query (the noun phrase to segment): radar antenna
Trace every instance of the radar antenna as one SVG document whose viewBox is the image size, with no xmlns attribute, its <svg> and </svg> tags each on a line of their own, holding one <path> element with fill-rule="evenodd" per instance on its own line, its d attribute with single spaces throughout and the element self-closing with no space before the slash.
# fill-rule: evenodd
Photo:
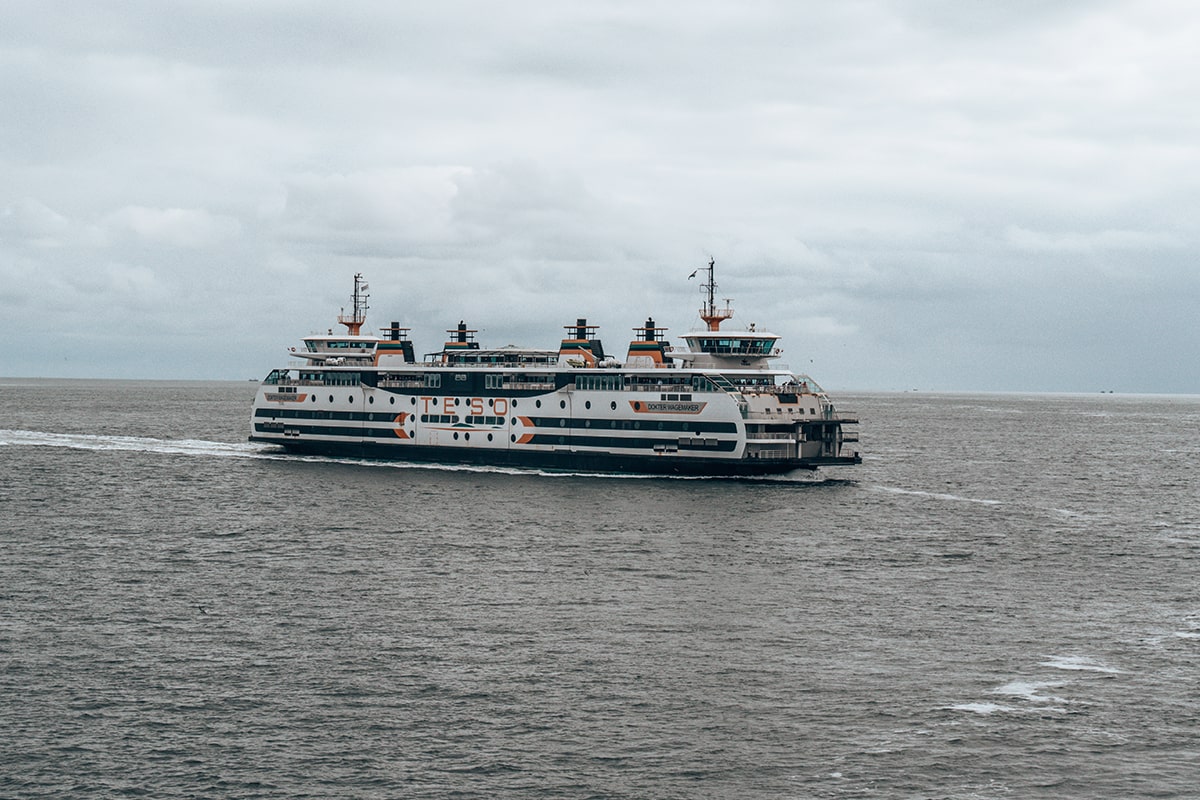
<svg viewBox="0 0 1200 800">
<path fill-rule="evenodd" d="M 355 273 L 354 278 L 354 287 L 352 297 L 352 315 L 339 314 L 338 322 L 347 327 L 349 335 L 356 336 L 360 334 L 361 328 L 365 321 L 365 312 L 369 307 L 367 303 L 369 286 L 364 280 L 361 273 Z"/>
<path fill-rule="evenodd" d="M 715 280 L 715 260 L 711 257 L 705 270 L 708 274 L 707 281 L 700 286 L 701 290 L 707 294 L 707 301 L 700 311 L 700 318 L 707 323 L 709 331 L 718 331 L 721 323 L 733 316 L 733 311 L 729 306 L 730 299 L 725 300 L 726 304 L 724 308 L 716 308 L 715 303 L 715 291 L 717 287 Z"/>
</svg>

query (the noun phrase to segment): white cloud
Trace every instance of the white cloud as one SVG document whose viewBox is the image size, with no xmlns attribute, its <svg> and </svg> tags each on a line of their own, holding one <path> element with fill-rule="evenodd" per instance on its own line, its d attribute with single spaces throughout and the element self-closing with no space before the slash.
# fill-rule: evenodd
<svg viewBox="0 0 1200 800">
<path fill-rule="evenodd" d="M 847 337 L 859 332 L 860 325 L 848 323 L 842 320 L 827 316 L 813 316 L 803 315 L 795 328 L 804 336 L 837 337 Z"/>
<path fill-rule="evenodd" d="M 99 288 L 101 294 L 140 309 L 169 299 L 167 288 L 163 286 L 155 272 L 147 267 L 121 264 L 108 264 L 100 273 Z"/>
<path fill-rule="evenodd" d="M 22 198 L 0 209 L 0 241 L 6 240 L 38 246 L 56 246 L 63 243 L 63 238 L 69 235 L 71 226 L 67 218 L 34 198 Z"/>
<path fill-rule="evenodd" d="M 151 208 L 140 206 L 127 206 L 112 213 L 104 220 L 103 227 L 113 235 L 131 234 L 141 240 L 158 244 L 183 248 L 197 248 L 215 245 L 238 234 L 241 227 L 237 219 L 228 216 L 212 214 L 202 209 L 168 208 Z"/>
<path fill-rule="evenodd" d="M 1115 250 L 1132 252 L 1182 248 L 1186 244 L 1177 233 L 1133 230 L 1103 230 L 1087 233 L 1070 231 L 1060 232 L 1050 232 L 1030 230 L 1017 226 L 1009 226 L 1005 231 L 1006 240 L 1017 249 L 1031 251 L 1084 253 Z"/>
<path fill-rule="evenodd" d="M 332 247 L 347 246 L 360 247 L 382 242 L 387 245 L 381 255 L 396 255 L 399 243 L 424 243 L 444 241 L 450 238 L 451 220 L 450 205 L 458 191 L 455 179 L 465 169 L 453 167 L 412 167 L 333 174 L 299 174 L 288 179 L 286 201 L 279 220 L 284 236 L 308 242 L 326 242 Z"/>
</svg>

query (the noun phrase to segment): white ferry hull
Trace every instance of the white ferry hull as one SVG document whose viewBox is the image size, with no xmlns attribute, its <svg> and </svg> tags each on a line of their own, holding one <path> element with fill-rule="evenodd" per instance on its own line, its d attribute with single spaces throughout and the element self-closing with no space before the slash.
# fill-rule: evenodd
<svg viewBox="0 0 1200 800">
<path fill-rule="evenodd" d="M 251 441 L 276 445 L 295 453 L 401 461 L 483 465 L 579 472 L 730 476 L 764 475 L 860 463 L 859 454 L 841 455 L 841 421 L 796 412 L 818 409 L 817 396 L 801 396 L 778 416 L 744 419 L 736 401 L 724 392 L 693 393 L 688 401 L 664 400 L 662 393 L 559 391 L 521 396 L 443 395 L 392 392 L 371 387 L 324 386 L 297 387 L 294 393 L 281 393 L 264 384 L 255 401 Z M 775 433 L 754 433 L 755 426 L 769 422 Z M 444 371 L 448 384 L 457 375 L 472 379 L 471 373 Z"/>
</svg>

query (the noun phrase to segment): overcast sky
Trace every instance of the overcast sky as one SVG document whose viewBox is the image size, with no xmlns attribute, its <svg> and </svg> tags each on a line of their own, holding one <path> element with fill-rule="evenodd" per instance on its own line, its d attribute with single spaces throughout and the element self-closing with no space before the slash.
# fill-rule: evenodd
<svg viewBox="0 0 1200 800">
<path fill-rule="evenodd" d="M 305 2 L 298 0 L 68 2 L 7 0 L 0 34 L 0 376 L 250 378 L 286 364 L 286 348 L 333 323 L 358 271 L 371 283 L 369 328 L 397 320 L 412 327 L 419 353 L 434 350 L 459 318 L 480 329 L 483 345 L 553 346 L 577 315 L 599 325 L 606 349 L 623 355 L 632 329 L 651 315 L 675 337 L 699 325 L 696 268 L 716 258 L 720 297 L 732 297 L 738 323 L 754 322 L 784 336 L 785 362 L 833 389 L 1200 392 L 1200 6 L 1190 0 L 735 2 Z"/>
</svg>

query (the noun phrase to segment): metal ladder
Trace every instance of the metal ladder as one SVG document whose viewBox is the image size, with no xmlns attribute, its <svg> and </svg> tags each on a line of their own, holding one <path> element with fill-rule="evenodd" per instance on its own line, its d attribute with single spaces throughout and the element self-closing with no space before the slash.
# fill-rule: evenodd
<svg viewBox="0 0 1200 800">
<path fill-rule="evenodd" d="M 705 376 L 716 386 L 731 396 L 737 404 L 741 415 L 744 420 L 748 414 L 748 404 L 742 396 L 739 390 L 727 379 L 723 376 L 718 374 L 712 374 Z"/>
</svg>

